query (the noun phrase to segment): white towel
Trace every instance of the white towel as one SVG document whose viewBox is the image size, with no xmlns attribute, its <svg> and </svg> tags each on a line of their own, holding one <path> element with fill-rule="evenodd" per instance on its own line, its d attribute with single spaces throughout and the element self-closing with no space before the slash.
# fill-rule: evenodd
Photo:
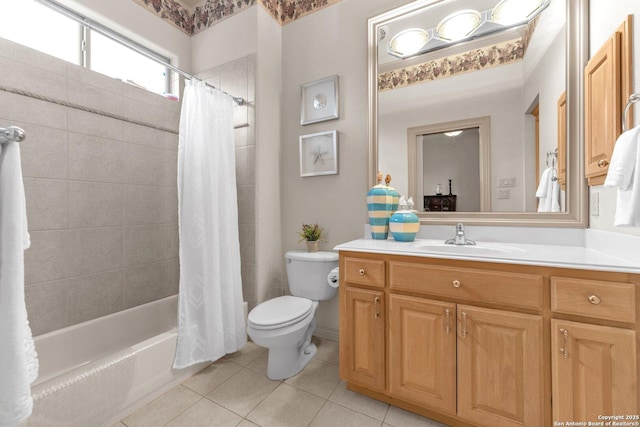
<svg viewBox="0 0 640 427">
<path fill-rule="evenodd" d="M 539 198 L 538 208 L 538 212 L 560 212 L 559 198 L 560 192 L 560 187 L 557 178 L 557 172 L 555 168 L 550 167 L 545 169 L 541 175 L 539 186 L 536 192 L 536 197 Z"/>
<path fill-rule="evenodd" d="M 621 134 L 616 142 L 604 186 L 618 188 L 614 225 L 619 226 L 640 226 L 640 126 L 635 128 Z"/>
<path fill-rule="evenodd" d="M 24 250 L 30 246 L 30 241 L 27 227 L 25 197 L 22 176 L 19 144 L 15 142 L 0 143 L 0 331 L 0 427 L 13 426 L 28 417 L 31 413 L 33 404 L 31 396 L 30 385 L 38 376 L 38 362 L 30 327 L 27 318 L 24 284 Z"/>
</svg>

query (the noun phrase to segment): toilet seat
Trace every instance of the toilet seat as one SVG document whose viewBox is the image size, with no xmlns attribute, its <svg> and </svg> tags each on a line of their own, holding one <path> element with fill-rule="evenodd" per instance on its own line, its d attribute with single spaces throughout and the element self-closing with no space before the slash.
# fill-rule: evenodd
<svg viewBox="0 0 640 427">
<path fill-rule="evenodd" d="M 313 301 L 306 298 L 291 296 L 288 295 L 275 298 L 264 302 L 255 307 L 249 314 L 248 320 L 251 327 L 258 330 L 268 330 L 282 328 L 296 323 L 311 313 L 313 306 Z"/>
</svg>

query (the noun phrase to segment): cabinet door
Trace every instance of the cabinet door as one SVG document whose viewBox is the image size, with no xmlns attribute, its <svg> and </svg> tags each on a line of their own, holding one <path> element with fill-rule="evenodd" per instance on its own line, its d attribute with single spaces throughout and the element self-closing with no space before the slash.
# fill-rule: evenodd
<svg viewBox="0 0 640 427">
<path fill-rule="evenodd" d="M 617 328 L 592 325 L 567 321 L 552 320 L 552 357 L 553 419 L 559 421 L 573 420 L 586 421 L 598 421 L 598 415 L 614 414 L 621 415 L 638 414 L 637 401 L 635 331 Z"/>
<path fill-rule="evenodd" d="M 524 314 L 467 306 L 458 306 L 458 415 L 480 425 L 495 426 L 524 426 L 539 427 L 544 424 L 542 334 L 543 321 L 541 316 Z"/>
<path fill-rule="evenodd" d="M 455 304 L 397 295 L 389 295 L 389 388 L 393 396 L 421 406 L 426 406 L 446 410 L 455 415 L 456 407 L 455 382 L 456 374 Z"/>
<path fill-rule="evenodd" d="M 621 77 L 620 63 L 621 45 L 621 35 L 617 31 L 589 61 L 585 69 L 585 167 L 586 177 L 590 179 L 590 184 L 596 184 L 601 183 L 593 178 L 606 175 L 615 142 L 621 131 L 621 113 L 620 109 Z"/>
<path fill-rule="evenodd" d="M 379 291 L 373 291 L 349 287 L 341 288 L 341 307 L 340 368 L 341 376 L 344 380 L 375 389 L 383 390 L 385 386 L 385 360 L 384 293 Z"/>
</svg>

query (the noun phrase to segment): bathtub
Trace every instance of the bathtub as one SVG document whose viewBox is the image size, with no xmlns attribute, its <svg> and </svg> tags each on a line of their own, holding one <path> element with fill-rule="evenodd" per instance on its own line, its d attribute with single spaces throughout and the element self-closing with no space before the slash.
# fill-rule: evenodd
<svg viewBox="0 0 640 427">
<path fill-rule="evenodd" d="M 165 391 L 188 378 L 207 365 L 206 363 L 179 370 L 172 369 L 176 340 L 177 295 L 39 336 L 35 340 L 40 366 L 39 376 L 32 388 L 34 403 L 33 413 L 20 427 L 110 427 L 124 417 L 152 400 Z"/>
</svg>

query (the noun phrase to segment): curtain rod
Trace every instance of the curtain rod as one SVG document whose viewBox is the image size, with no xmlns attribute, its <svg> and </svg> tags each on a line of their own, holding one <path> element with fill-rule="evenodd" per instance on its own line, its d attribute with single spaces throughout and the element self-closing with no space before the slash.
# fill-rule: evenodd
<svg viewBox="0 0 640 427">
<path fill-rule="evenodd" d="M 116 42 L 133 50 L 151 60 L 177 73 L 190 80 L 201 80 L 181 69 L 176 67 L 155 55 L 147 49 L 139 44 L 112 30 L 105 26 L 86 17 L 53 0 L 35 0 L 35 1 L 56 11 L 84 26 L 99 33 L 108 38 Z M 204 82 L 204 84 L 220 91 L 230 96 L 237 105 L 244 105 L 245 101 L 242 97 L 236 97 L 224 91 L 223 91 L 208 83 Z"/>
</svg>

